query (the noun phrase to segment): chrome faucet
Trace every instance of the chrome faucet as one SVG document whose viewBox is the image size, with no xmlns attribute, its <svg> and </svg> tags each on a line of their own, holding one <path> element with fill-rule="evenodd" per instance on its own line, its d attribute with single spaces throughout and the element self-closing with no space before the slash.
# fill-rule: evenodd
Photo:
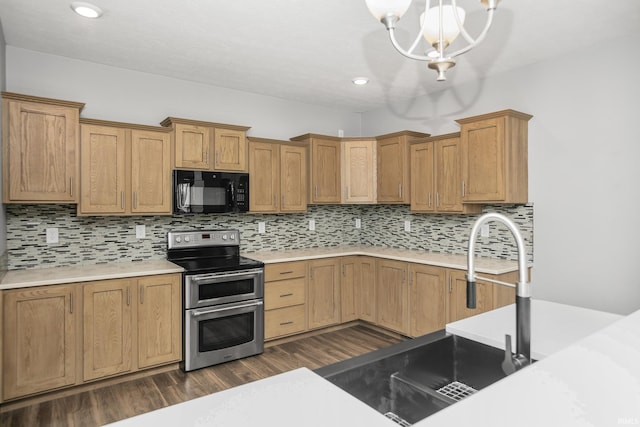
<svg viewBox="0 0 640 427">
<path fill-rule="evenodd" d="M 487 213 L 478 218 L 474 224 L 470 236 L 468 250 L 467 295 L 467 308 L 476 308 L 476 278 L 481 280 L 504 286 L 516 287 L 516 354 L 511 353 L 511 336 L 507 334 L 505 338 L 505 358 L 502 364 L 503 371 L 508 375 L 531 363 L 530 349 L 531 327 L 530 313 L 531 287 L 527 280 L 527 267 L 524 241 L 519 230 L 513 221 L 504 215 L 496 213 Z M 478 232 L 483 225 L 492 221 L 498 221 L 506 226 L 515 238 L 518 252 L 518 265 L 519 277 L 516 285 L 475 275 L 474 258 L 474 251 Z"/>
</svg>

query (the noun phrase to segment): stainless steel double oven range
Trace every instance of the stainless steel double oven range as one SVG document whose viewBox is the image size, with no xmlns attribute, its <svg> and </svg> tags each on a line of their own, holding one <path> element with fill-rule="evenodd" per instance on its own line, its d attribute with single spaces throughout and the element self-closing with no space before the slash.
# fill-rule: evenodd
<svg viewBox="0 0 640 427">
<path fill-rule="evenodd" d="M 184 309 L 183 332 L 183 361 L 180 366 L 185 372 L 264 352 L 264 263 L 239 256 L 240 238 L 238 230 L 200 230 L 168 233 L 168 244 L 167 259 L 185 269 L 183 276 L 183 301 Z"/>
</svg>

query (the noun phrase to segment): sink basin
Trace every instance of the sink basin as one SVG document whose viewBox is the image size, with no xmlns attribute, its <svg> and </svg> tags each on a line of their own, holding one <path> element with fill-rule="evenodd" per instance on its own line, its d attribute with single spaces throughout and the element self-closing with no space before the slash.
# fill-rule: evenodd
<svg viewBox="0 0 640 427">
<path fill-rule="evenodd" d="M 410 425 L 505 377 L 500 365 L 505 356 L 503 351 L 459 336 L 446 334 L 443 330 L 344 361 L 318 369 L 315 372 L 373 408 L 402 425 Z"/>
</svg>

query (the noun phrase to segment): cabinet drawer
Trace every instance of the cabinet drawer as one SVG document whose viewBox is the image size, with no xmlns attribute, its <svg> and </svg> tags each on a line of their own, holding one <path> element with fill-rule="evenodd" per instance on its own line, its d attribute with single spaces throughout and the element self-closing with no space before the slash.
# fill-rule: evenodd
<svg viewBox="0 0 640 427">
<path fill-rule="evenodd" d="M 297 278 L 295 279 L 285 280 L 273 282 L 269 282 L 265 284 L 265 310 L 273 309 L 297 305 L 305 303 L 305 278 Z"/>
<path fill-rule="evenodd" d="M 265 282 L 302 277 L 306 277 L 306 261 L 298 261 L 296 262 L 290 262 L 271 264 L 267 264 L 265 267 Z"/>
<path fill-rule="evenodd" d="M 305 305 L 299 305 L 297 306 L 289 307 L 265 311 L 265 339 L 270 339 L 275 337 L 297 333 L 305 330 Z"/>
</svg>

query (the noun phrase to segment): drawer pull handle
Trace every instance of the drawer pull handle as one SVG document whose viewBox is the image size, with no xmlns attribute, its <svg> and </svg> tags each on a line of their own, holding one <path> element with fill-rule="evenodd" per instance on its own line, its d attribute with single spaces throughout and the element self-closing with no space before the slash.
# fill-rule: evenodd
<svg viewBox="0 0 640 427">
<path fill-rule="evenodd" d="M 281 326 L 292 324 L 295 322 L 291 321 L 288 321 L 286 322 L 281 322 L 280 325 Z"/>
<path fill-rule="evenodd" d="M 284 271 L 279 273 L 282 275 L 287 274 L 291 274 L 295 271 Z"/>
<path fill-rule="evenodd" d="M 293 296 L 293 293 L 288 293 L 284 294 L 281 294 L 280 297 L 283 298 L 281 297 L 286 297 Z"/>
</svg>

